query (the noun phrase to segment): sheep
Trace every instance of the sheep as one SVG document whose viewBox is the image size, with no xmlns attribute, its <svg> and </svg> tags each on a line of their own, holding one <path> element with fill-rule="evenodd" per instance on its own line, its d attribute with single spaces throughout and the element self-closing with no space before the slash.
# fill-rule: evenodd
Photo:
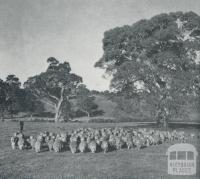
<svg viewBox="0 0 200 179">
<path fill-rule="evenodd" d="M 116 137 L 116 138 L 115 142 L 116 141 L 115 145 L 116 143 L 116 148 L 117 150 L 121 150 L 124 144 L 124 143 L 120 137 Z"/>
<path fill-rule="evenodd" d="M 25 141 L 23 137 L 20 137 L 18 140 L 18 147 L 20 150 L 24 150 L 25 148 Z"/>
<path fill-rule="evenodd" d="M 116 141 L 114 135 L 110 135 L 110 137 L 108 141 L 110 147 L 113 149 L 116 147 Z"/>
<path fill-rule="evenodd" d="M 132 138 L 128 138 L 126 142 L 127 148 L 129 149 L 133 148 L 133 143 Z"/>
<path fill-rule="evenodd" d="M 10 140 L 11 142 L 11 146 L 13 150 L 16 149 L 18 141 L 18 138 L 16 136 L 12 136 Z"/>
<path fill-rule="evenodd" d="M 39 136 L 38 134 L 35 144 L 35 147 L 34 148 L 36 153 L 37 153 L 41 152 L 42 148 L 42 145 L 44 141 L 44 138 L 41 132 Z"/>
<path fill-rule="evenodd" d="M 37 153 L 41 152 L 42 148 L 42 141 L 38 140 L 36 140 L 34 149 L 35 149 L 36 154 Z"/>
<path fill-rule="evenodd" d="M 88 148 L 90 149 L 91 153 L 95 153 L 97 149 L 97 145 L 95 141 L 94 140 L 90 142 L 89 141 Z"/>
<path fill-rule="evenodd" d="M 32 136 L 31 135 L 29 139 L 31 147 L 34 151 L 35 147 L 36 139 Z"/>
<path fill-rule="evenodd" d="M 87 142 L 83 140 L 82 140 L 79 145 L 79 151 L 82 153 L 86 152 L 87 146 Z"/>
<path fill-rule="evenodd" d="M 65 133 L 61 133 L 60 136 L 61 141 L 65 143 L 67 142 L 67 134 Z"/>
<path fill-rule="evenodd" d="M 142 146 L 142 142 L 139 137 L 134 136 L 132 139 L 132 141 L 134 145 L 137 149 L 138 150 L 140 150 Z"/>
<path fill-rule="evenodd" d="M 182 141 L 182 142 L 186 141 L 186 136 L 184 132 L 175 130 L 171 132 L 161 131 L 153 129 L 147 130 L 146 128 L 138 129 L 129 128 L 129 129 L 117 127 L 113 129 L 109 128 L 96 129 L 88 128 L 84 128 L 86 129 L 81 128 L 59 134 L 50 133 L 46 131 L 40 133 L 35 139 L 33 136 L 27 137 L 22 133 L 18 132 L 14 133 L 10 140 L 12 149 L 14 149 L 18 146 L 20 150 L 28 149 L 29 145 L 37 152 L 41 152 L 43 146 L 48 146 L 49 150 L 50 151 L 54 150 L 56 152 L 60 152 L 64 150 L 68 145 L 72 153 L 76 153 L 78 150 L 82 153 L 86 152 L 87 149 L 93 153 L 95 153 L 98 151 L 102 151 L 105 153 L 112 149 L 119 150 L 125 147 L 128 149 L 135 147 L 139 150 L 144 147 L 147 147 L 151 145 L 157 145 L 166 142 L 175 140 Z M 192 139 L 196 136 L 193 132 L 187 136 Z"/>
<path fill-rule="evenodd" d="M 107 141 L 102 141 L 101 145 L 101 149 L 105 152 L 104 153 L 108 152 L 109 148 L 109 145 Z"/>
<path fill-rule="evenodd" d="M 193 133 L 191 133 L 190 136 L 191 139 L 194 139 L 195 138 L 195 134 Z"/>
<path fill-rule="evenodd" d="M 62 141 L 58 138 L 56 138 L 53 144 L 53 149 L 57 154 L 57 152 L 61 152 L 63 147 Z"/>
<path fill-rule="evenodd" d="M 50 137 L 50 135 L 47 139 L 46 137 L 46 142 L 48 146 L 49 151 L 53 151 L 53 146 L 55 139 L 55 137 L 54 136 Z"/>
<path fill-rule="evenodd" d="M 77 141 L 70 141 L 70 146 L 69 144 L 70 148 L 70 150 L 74 155 L 77 151 Z"/>
</svg>

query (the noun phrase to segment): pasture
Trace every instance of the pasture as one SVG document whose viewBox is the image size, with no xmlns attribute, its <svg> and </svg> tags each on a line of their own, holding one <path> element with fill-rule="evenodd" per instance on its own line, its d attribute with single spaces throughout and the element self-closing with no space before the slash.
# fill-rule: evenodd
<svg viewBox="0 0 200 179">
<path fill-rule="evenodd" d="M 37 153 L 31 150 L 12 150 L 10 144 L 10 138 L 14 132 L 18 131 L 19 129 L 18 123 L 14 122 L 0 122 L 0 131 L 1 135 L 0 140 L 0 178 L 36 178 L 41 179 L 52 178 L 128 178 L 178 178 L 167 175 L 167 161 L 166 152 L 168 147 L 174 143 L 166 143 L 142 149 L 138 151 L 135 149 L 125 149 L 109 152 L 105 154 L 102 152 L 93 154 L 91 153 L 79 153 L 73 154 L 69 151 L 57 153 L 46 151 L 41 153 Z M 25 128 L 24 133 L 27 135 L 35 135 L 42 131 L 60 132 L 82 127 L 90 127 L 95 128 L 120 126 L 125 127 L 137 127 L 140 123 L 63 123 L 57 124 L 53 123 L 25 122 Z M 199 155 L 200 153 L 200 139 L 195 138 L 188 142 L 192 144 L 197 148 Z M 193 132 L 195 133 L 199 132 L 199 129 L 192 128 L 188 128 L 183 130 L 187 133 Z M 197 169 L 196 179 L 200 177 L 200 161 L 198 156 Z M 179 177 L 182 178 L 194 178 L 192 177 Z"/>
</svg>

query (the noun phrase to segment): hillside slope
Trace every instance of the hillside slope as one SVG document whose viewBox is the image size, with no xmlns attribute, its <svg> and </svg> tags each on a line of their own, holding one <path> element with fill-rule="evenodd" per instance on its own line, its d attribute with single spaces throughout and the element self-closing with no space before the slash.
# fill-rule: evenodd
<svg viewBox="0 0 200 179">
<path fill-rule="evenodd" d="M 102 95 L 95 95 L 95 102 L 98 106 L 99 111 L 100 110 L 103 110 L 104 112 L 103 116 L 106 117 L 113 117 L 113 115 L 115 108 L 117 104 L 111 101 L 111 100 L 106 97 Z"/>
</svg>

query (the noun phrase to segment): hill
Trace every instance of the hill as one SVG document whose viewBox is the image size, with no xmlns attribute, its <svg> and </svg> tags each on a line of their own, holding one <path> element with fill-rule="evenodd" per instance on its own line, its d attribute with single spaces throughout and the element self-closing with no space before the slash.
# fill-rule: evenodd
<svg viewBox="0 0 200 179">
<path fill-rule="evenodd" d="M 105 117 L 109 117 L 112 118 L 113 116 L 114 111 L 116 106 L 117 106 L 117 104 L 113 102 L 107 97 L 103 95 L 95 95 L 95 102 L 98 106 L 99 110 L 103 110 L 104 112 L 103 116 Z"/>
<path fill-rule="evenodd" d="M 142 111 L 141 112 L 142 115 L 138 115 L 138 111 L 132 110 L 134 111 L 129 111 L 125 108 L 126 107 L 130 106 L 124 102 L 124 104 L 121 100 L 121 106 L 125 106 L 116 110 L 117 105 L 116 101 L 116 95 L 112 101 L 110 96 L 105 94 L 94 94 L 92 95 L 96 97 L 95 98 L 94 102 L 98 105 L 98 109 L 99 111 L 103 111 L 102 115 L 96 115 L 98 116 L 88 118 L 87 116 L 81 117 L 77 117 L 73 119 L 74 121 L 89 122 L 113 122 L 111 121 L 120 122 L 129 122 L 136 121 L 151 122 L 153 117 L 149 117 L 148 118 L 149 114 L 148 110 Z M 185 106 L 183 109 L 183 113 L 181 117 L 175 119 L 175 121 L 195 122 L 195 121 L 199 122 L 199 114 L 198 110 L 193 107 L 189 106 Z M 38 117 L 42 119 L 40 120 L 53 120 L 53 110 L 51 106 L 47 105 L 47 103 L 43 103 L 45 111 L 42 113 L 34 117 L 35 119 Z M 52 114 L 52 117 L 46 117 L 44 116 L 48 114 Z M 75 103 L 76 100 L 73 100 L 73 103 Z M 19 117 L 19 113 L 18 115 L 15 117 Z"/>
</svg>

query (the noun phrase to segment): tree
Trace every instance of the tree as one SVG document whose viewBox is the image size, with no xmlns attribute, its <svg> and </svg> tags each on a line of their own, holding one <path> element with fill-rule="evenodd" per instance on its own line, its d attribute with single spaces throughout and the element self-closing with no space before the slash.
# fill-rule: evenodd
<svg viewBox="0 0 200 179">
<path fill-rule="evenodd" d="M 19 112 L 20 111 L 27 113 L 32 119 L 33 114 L 40 114 L 45 111 L 44 106 L 44 104 L 37 98 L 32 94 L 30 90 L 22 89 L 20 89 L 19 93 L 17 95 L 18 102 L 18 106 L 20 106 Z"/>
<path fill-rule="evenodd" d="M 21 82 L 20 84 L 19 78 L 18 78 L 14 75 L 8 75 L 6 79 L 6 81 L 0 80 L 0 97 L 1 109 L 2 119 L 4 115 L 4 112 L 7 110 L 11 115 L 12 118 L 13 116 L 13 112 L 16 111 L 17 108 L 20 108 L 18 103 L 18 99 L 17 96 L 20 90 Z"/>
<path fill-rule="evenodd" d="M 154 106 L 155 112 L 155 117 L 156 121 L 166 127 L 167 127 L 169 119 L 172 119 L 174 115 L 178 113 L 181 105 L 187 101 L 188 97 L 193 96 L 197 99 L 200 93 L 200 19 L 198 15 L 192 12 L 185 13 L 177 12 L 178 13 L 162 14 L 155 16 L 148 20 L 141 20 L 135 23 L 131 26 L 118 27 L 105 32 L 103 42 L 103 48 L 104 52 L 103 57 L 94 65 L 97 67 L 104 68 L 108 74 L 112 75 L 111 88 L 118 92 L 126 93 L 130 98 L 136 94 L 138 95 L 150 104 Z"/>
<path fill-rule="evenodd" d="M 49 63 L 48 67 L 46 71 L 38 75 L 31 77 L 24 83 L 24 87 L 32 92 L 33 96 L 34 95 L 44 103 L 46 103 L 49 105 L 53 106 L 55 110 L 55 122 L 59 121 L 61 119 L 63 102 L 65 101 L 69 101 L 71 95 L 73 95 L 77 86 L 81 81 L 82 83 L 82 78 L 79 76 L 73 73 L 71 73 L 71 68 L 69 63 L 68 62 L 64 62 L 62 63 L 53 57 L 51 57 L 47 59 L 47 61 Z"/>
<path fill-rule="evenodd" d="M 89 90 L 87 89 L 85 85 L 81 84 L 77 89 L 77 105 L 80 110 L 87 114 L 88 117 L 90 117 L 90 115 L 93 111 L 94 110 L 95 110 L 99 107 L 94 103 L 95 97 L 93 96 L 91 96 L 91 94 Z"/>
<path fill-rule="evenodd" d="M 16 108 L 19 107 L 18 100 L 17 96 L 20 90 L 21 82 L 20 84 L 19 78 L 18 78 L 14 75 L 8 75 L 5 81 L 4 81 L 0 79 L 0 98 L 1 118 L 5 117 L 4 116 L 4 112 L 6 111 L 10 112 L 12 118 L 13 115 L 13 112 L 16 111 Z"/>
<path fill-rule="evenodd" d="M 0 107 L 1 117 L 2 121 L 4 117 L 4 112 L 6 108 L 6 95 L 7 97 L 6 93 L 7 89 L 6 87 L 6 83 L 2 80 L 0 78 Z"/>
<path fill-rule="evenodd" d="M 72 101 L 66 100 L 64 100 L 63 103 L 61 110 L 62 116 L 62 120 L 66 122 L 66 121 L 70 121 L 73 117 L 73 116 Z"/>
<path fill-rule="evenodd" d="M 12 118 L 13 116 L 13 114 L 19 106 L 19 99 L 17 98 L 19 93 L 20 93 L 20 90 L 21 82 L 20 82 L 18 77 L 17 77 L 13 74 L 6 76 L 6 81 L 5 81 L 7 88 L 7 95 L 6 100 L 9 113 L 10 112 Z"/>
</svg>

